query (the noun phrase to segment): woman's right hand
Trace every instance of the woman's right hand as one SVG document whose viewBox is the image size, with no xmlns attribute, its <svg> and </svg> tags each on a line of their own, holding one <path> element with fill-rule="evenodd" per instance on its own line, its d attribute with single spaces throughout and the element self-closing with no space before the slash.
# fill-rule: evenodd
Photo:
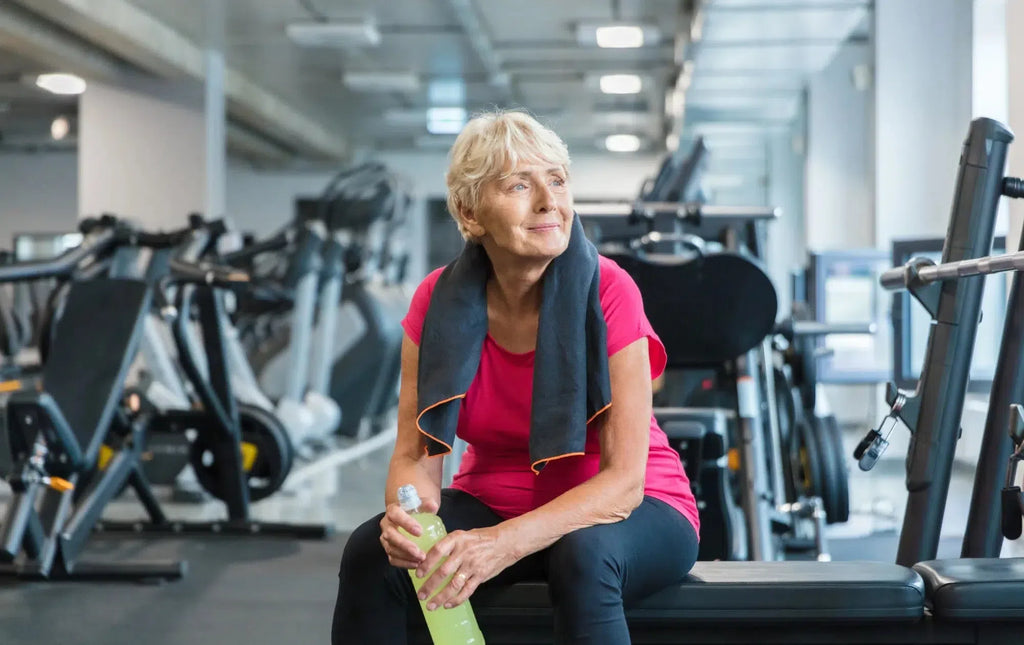
<svg viewBox="0 0 1024 645">
<path fill-rule="evenodd" d="M 411 515 L 402 509 L 398 503 L 388 504 L 384 517 L 380 520 L 381 534 L 380 541 L 388 557 L 389 563 L 397 567 L 408 569 L 414 569 L 421 563 L 426 556 L 408 537 L 400 532 L 399 528 L 403 529 L 410 534 L 419 537 L 422 533 L 422 527 L 413 519 Z M 433 499 L 423 498 L 420 507 L 424 512 L 435 513 L 440 505 Z"/>
</svg>

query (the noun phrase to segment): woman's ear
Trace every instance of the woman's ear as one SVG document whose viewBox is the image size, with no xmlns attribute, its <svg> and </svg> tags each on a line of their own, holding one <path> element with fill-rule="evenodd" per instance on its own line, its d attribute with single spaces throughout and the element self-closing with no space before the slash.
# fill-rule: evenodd
<svg viewBox="0 0 1024 645">
<path fill-rule="evenodd" d="M 459 206 L 459 217 L 463 224 L 463 228 L 474 238 L 479 238 L 484 236 L 485 230 L 477 218 L 475 212 L 467 208 Z"/>
</svg>

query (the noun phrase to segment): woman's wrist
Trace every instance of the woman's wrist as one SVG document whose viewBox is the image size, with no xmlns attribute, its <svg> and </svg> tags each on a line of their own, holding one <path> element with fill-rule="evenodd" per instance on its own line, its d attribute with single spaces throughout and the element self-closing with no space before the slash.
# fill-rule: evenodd
<svg viewBox="0 0 1024 645">
<path fill-rule="evenodd" d="M 500 552 L 506 554 L 508 560 L 505 565 L 506 567 L 523 558 L 526 554 L 521 552 L 522 546 L 522 540 L 517 538 L 517 534 L 514 524 L 510 519 L 492 527 L 495 533 L 495 540 Z"/>
</svg>

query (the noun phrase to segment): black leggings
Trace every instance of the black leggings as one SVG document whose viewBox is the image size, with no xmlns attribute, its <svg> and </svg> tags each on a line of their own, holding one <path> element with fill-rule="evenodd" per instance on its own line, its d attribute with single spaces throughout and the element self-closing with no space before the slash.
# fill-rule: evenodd
<svg viewBox="0 0 1024 645">
<path fill-rule="evenodd" d="M 517 562 L 481 586 L 509 585 L 524 580 L 547 580 L 553 608 L 556 645 L 628 645 L 630 640 L 622 606 L 682 580 L 696 561 L 699 541 L 691 524 L 678 511 L 661 501 L 647 496 L 625 521 L 585 528 L 567 534 L 551 546 Z M 407 645 L 407 611 L 420 609 L 407 571 L 390 565 L 379 539 L 381 514 L 358 527 L 348 539 L 341 562 L 339 590 L 332 628 L 332 645 Z M 443 489 L 439 513 L 448 531 L 486 527 L 501 523 L 501 518 L 475 497 L 455 489 Z"/>
</svg>

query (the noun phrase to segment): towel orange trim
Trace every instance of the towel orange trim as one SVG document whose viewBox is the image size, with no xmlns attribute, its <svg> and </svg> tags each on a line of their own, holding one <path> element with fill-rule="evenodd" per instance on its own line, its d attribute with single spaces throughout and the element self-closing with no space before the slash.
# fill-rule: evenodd
<svg viewBox="0 0 1024 645">
<path fill-rule="evenodd" d="M 610 408 L 613 405 L 610 401 L 606 406 L 594 413 L 587 421 L 588 425 L 595 419 Z"/>
<path fill-rule="evenodd" d="M 531 469 L 535 475 L 538 475 L 540 471 L 536 468 L 537 464 L 545 463 L 548 462 L 568 457 L 577 456 L 581 456 L 585 455 L 585 452 L 573 452 L 560 455 L 546 459 L 539 460 L 531 465 Z"/>
<path fill-rule="evenodd" d="M 539 460 L 531 465 L 531 469 L 536 476 L 540 471 L 536 468 L 537 464 L 544 463 L 568 457 L 585 455 L 585 452 L 574 452 L 572 453 L 568 453 L 546 459 Z M 610 403 L 596 412 L 588 419 L 587 424 L 591 423 L 592 421 L 610 408 L 612 404 Z"/>
<path fill-rule="evenodd" d="M 424 445 L 424 450 L 428 457 L 432 457 L 443 456 L 452 452 L 452 446 L 432 435 L 424 431 L 420 426 L 419 422 L 421 417 L 428 411 L 434 408 L 457 399 L 465 398 L 466 394 L 463 393 L 438 402 L 429 406 L 419 413 L 416 419 L 416 426 L 418 431 L 423 435 L 443 445 L 447 448 L 447 452 L 436 455 L 430 455 L 428 447 Z"/>
</svg>

